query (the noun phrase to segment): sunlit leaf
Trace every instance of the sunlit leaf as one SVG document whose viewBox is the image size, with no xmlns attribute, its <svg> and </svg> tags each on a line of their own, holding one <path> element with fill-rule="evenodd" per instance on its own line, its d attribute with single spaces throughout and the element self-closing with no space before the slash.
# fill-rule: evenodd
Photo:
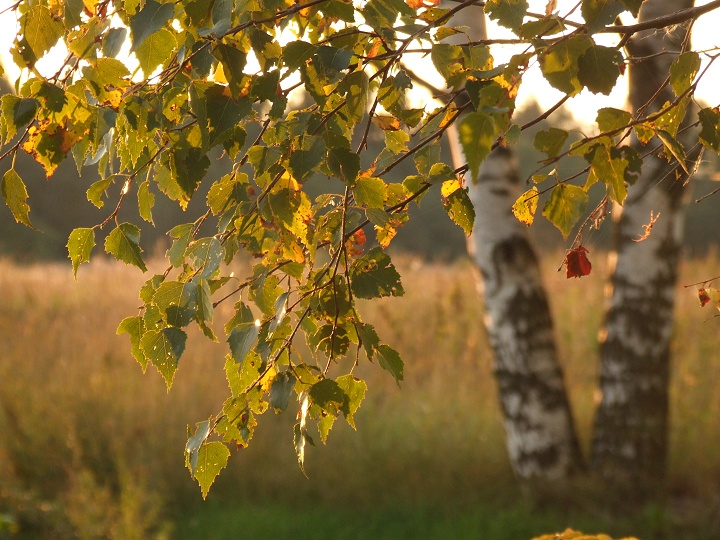
<svg viewBox="0 0 720 540">
<path fill-rule="evenodd" d="M 139 344 L 146 359 L 156 367 L 165 380 L 168 389 L 171 387 L 178 364 L 179 360 L 185 349 L 187 334 L 178 328 L 171 327 L 158 330 L 149 330 L 144 333 Z"/>
<path fill-rule="evenodd" d="M 140 239 L 140 229 L 131 223 L 122 223 L 115 228 L 105 239 L 105 251 L 113 256 L 118 260 L 138 267 L 143 271 L 147 270 L 146 266 L 141 255 L 142 251 L 139 245 Z"/>
<path fill-rule="evenodd" d="M 699 54 L 693 51 L 680 54 L 670 67 L 670 83 L 676 95 L 679 96 L 685 92 L 691 85 L 701 66 L 701 62 Z"/>
<path fill-rule="evenodd" d="M 520 31 L 519 30 L 529 6 L 527 0 L 488 0 L 485 4 L 485 11 L 488 15 L 490 19 L 497 21 L 501 25 L 516 31 Z"/>
<path fill-rule="evenodd" d="M 77 271 L 80 264 L 85 262 L 89 262 L 90 258 L 90 254 L 95 244 L 95 238 L 94 229 L 90 228 L 77 228 L 70 233 L 67 245 L 69 256 L 71 260 L 75 277 L 77 277 Z"/>
<path fill-rule="evenodd" d="M 194 476 L 201 488 L 203 499 L 207 497 L 210 488 L 214 482 L 220 471 L 226 467 L 230 455 L 230 451 L 224 443 L 218 441 L 204 442 L 197 451 L 197 465 L 194 474 Z"/>
<path fill-rule="evenodd" d="M 375 298 L 385 296 L 402 296 L 404 291 L 400 282 L 400 277 L 389 257 L 381 248 L 377 247 L 371 250 L 364 256 L 359 258 L 353 263 L 350 274 L 353 293 L 357 298 Z"/>
<path fill-rule="evenodd" d="M 16 222 L 21 223 L 31 228 L 34 228 L 29 219 L 29 214 L 30 208 L 27 202 L 28 195 L 26 187 L 23 181 L 15 169 L 8 169 L 0 182 L 0 189 L 5 203 L 10 210 Z"/>
<path fill-rule="evenodd" d="M 512 211 L 516 218 L 523 223 L 529 226 L 533 223 L 539 200 L 539 190 L 534 186 L 522 194 L 512 206 Z"/>
<path fill-rule="evenodd" d="M 565 184 L 559 184 L 553 189 L 551 197 L 544 206 L 543 215 L 560 230 L 564 238 L 567 238 L 573 228 L 579 220 L 585 210 L 588 200 L 588 194 L 581 188 L 573 185 Z"/>
</svg>

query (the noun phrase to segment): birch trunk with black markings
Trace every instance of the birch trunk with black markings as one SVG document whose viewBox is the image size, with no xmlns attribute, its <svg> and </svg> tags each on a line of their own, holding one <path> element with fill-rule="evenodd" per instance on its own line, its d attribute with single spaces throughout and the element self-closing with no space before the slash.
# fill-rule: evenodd
<svg viewBox="0 0 720 540">
<path fill-rule="evenodd" d="M 476 182 L 470 182 L 469 190 L 476 214 L 473 233 L 468 240 L 468 250 L 477 269 L 478 288 L 485 304 L 485 324 L 494 354 L 494 367 L 504 419 L 509 457 L 515 473 L 522 480 L 552 480 L 565 478 L 582 468 L 582 458 L 564 385 L 562 370 L 558 361 L 552 319 L 536 253 L 531 244 L 526 226 L 519 222 L 512 213 L 512 205 L 521 194 L 516 161 L 512 151 L 506 148 L 498 148 L 490 154 L 481 166 Z M 487 39 L 484 14 L 479 7 L 473 17 L 463 16 L 463 24 L 472 23 L 471 34 L 474 39 Z M 454 127 L 450 133 L 453 160 L 456 167 L 466 163 Z"/>
<path fill-rule="evenodd" d="M 652 155 L 645 159 L 640 179 L 628 189 L 628 197 L 617 220 L 615 250 L 610 256 L 611 276 L 605 325 L 601 333 L 600 402 L 596 415 L 592 451 L 592 466 L 609 480 L 627 486 L 653 488 L 663 477 L 667 455 L 668 437 L 668 402 L 670 363 L 670 342 L 673 326 L 674 291 L 682 237 L 683 209 L 683 186 L 688 178 L 674 159 L 670 163 L 663 157 Z M 631 110 L 635 112 L 647 106 L 646 112 L 658 111 L 666 103 L 676 98 L 666 83 L 671 65 L 688 37 L 689 26 L 681 26 L 669 31 L 645 31 L 633 37 L 626 47 L 634 60 L 629 67 L 629 98 Z M 642 6 L 639 20 L 647 20 L 692 6 L 692 0 L 648 0 Z M 657 219 L 648 238 L 636 242 L 651 219 L 651 211 Z M 645 148 L 635 140 L 633 144 L 642 155 L 658 143 L 654 138 Z"/>
</svg>

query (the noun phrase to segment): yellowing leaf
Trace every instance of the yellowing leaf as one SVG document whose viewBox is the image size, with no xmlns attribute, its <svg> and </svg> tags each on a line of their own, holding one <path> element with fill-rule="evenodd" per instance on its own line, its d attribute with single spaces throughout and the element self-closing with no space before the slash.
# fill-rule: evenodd
<svg viewBox="0 0 720 540">
<path fill-rule="evenodd" d="M 230 455 L 230 451 L 224 443 L 217 441 L 209 442 L 205 441 L 199 448 L 197 454 L 197 466 L 195 470 L 194 476 L 200 486 L 203 498 L 206 498 L 213 483 L 221 470 L 226 467 Z"/>
<path fill-rule="evenodd" d="M 682 169 L 689 175 L 690 173 L 687 167 L 685 151 L 682 145 L 669 133 L 663 130 L 657 130 L 656 133 L 663 143 L 671 155 L 675 157 Z"/>
<path fill-rule="evenodd" d="M 700 68 L 701 62 L 699 55 L 693 51 L 680 54 L 670 67 L 670 83 L 676 95 L 679 96 L 689 88 Z"/>
<path fill-rule="evenodd" d="M 47 7 L 40 5 L 35 5 L 28 13 L 24 23 L 23 34 L 36 58 L 39 59 L 56 44 L 59 39 L 63 34 L 64 30 L 62 23 L 54 18 Z"/>
<path fill-rule="evenodd" d="M 95 244 L 94 228 L 77 228 L 71 232 L 67 245 L 69 257 L 72 263 L 75 278 L 77 279 L 77 271 L 80 264 L 85 262 L 89 262 L 90 258 L 90 254 Z"/>
<path fill-rule="evenodd" d="M 533 223 L 539 199 L 539 190 L 534 186 L 522 194 L 512 206 L 512 211 L 516 218 L 523 223 L 529 226 Z"/>
<path fill-rule="evenodd" d="M 29 219 L 29 214 L 30 208 L 26 201 L 28 197 L 27 190 L 25 185 L 21 178 L 14 169 L 9 169 L 4 175 L 0 184 L 0 190 L 6 204 L 15 218 L 16 222 L 21 223 L 31 228 L 34 228 Z"/>
</svg>

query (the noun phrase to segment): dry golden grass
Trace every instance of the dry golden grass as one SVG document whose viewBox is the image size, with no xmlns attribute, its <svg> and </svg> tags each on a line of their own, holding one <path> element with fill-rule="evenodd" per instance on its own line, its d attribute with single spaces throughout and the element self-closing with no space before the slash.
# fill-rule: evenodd
<svg viewBox="0 0 720 540">
<path fill-rule="evenodd" d="M 88 530 L 99 536 L 129 538 L 167 535 L 160 512 L 165 504 L 176 506 L 199 499 L 199 491 L 183 467 L 186 426 L 217 412 L 227 392 L 222 368 L 226 344 L 213 344 L 193 330 L 170 393 L 152 366 L 144 376 L 129 352 L 128 336 L 115 336 L 117 323 L 138 308 L 137 291 L 146 277 L 135 269 L 99 260 L 80 270 L 77 284 L 67 263 L 22 267 L 0 260 L 0 289 L 4 295 L 0 312 L 0 514 L 7 510 L 23 519 L 24 527 L 49 534 Z M 358 374 L 368 381 L 369 393 L 357 417 L 358 433 L 338 421 L 326 447 L 310 449 L 306 459 L 309 481 L 298 470 L 292 445 L 293 412 L 277 417 L 267 412 L 249 448 L 235 454 L 210 498 L 228 495 L 293 503 L 311 500 L 357 504 L 404 500 L 453 504 L 468 495 L 493 492 L 499 484 L 513 482 L 504 449 L 503 433 L 478 297 L 469 263 L 443 265 L 396 257 L 407 295 L 362 306 L 367 320 L 375 324 L 382 339 L 399 350 L 407 365 L 401 391 L 378 366 L 362 365 Z M 720 391 L 720 365 L 715 360 L 718 319 L 706 320 L 712 312 L 700 309 L 693 290 L 679 288 L 672 388 L 671 481 L 675 488 L 710 496 L 720 485 Z M 569 281 L 555 271 L 562 256 L 547 259 L 546 275 L 568 387 L 583 442 L 587 448 L 594 410 L 598 328 L 602 321 L 603 255 L 594 253 L 594 272 L 589 278 Z M 716 275 L 720 262 L 715 254 L 704 261 L 683 264 L 681 283 L 690 283 Z M 218 328 L 230 317 L 231 301 L 216 310 Z"/>
</svg>

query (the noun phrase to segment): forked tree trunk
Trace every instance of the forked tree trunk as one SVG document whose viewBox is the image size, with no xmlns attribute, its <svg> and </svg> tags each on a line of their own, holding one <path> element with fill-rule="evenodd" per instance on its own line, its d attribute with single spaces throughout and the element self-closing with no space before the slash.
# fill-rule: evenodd
<svg viewBox="0 0 720 540">
<path fill-rule="evenodd" d="M 468 241 L 468 249 L 478 270 L 478 287 L 484 298 L 486 327 L 494 354 L 494 370 L 504 417 L 510 461 L 516 475 L 523 480 L 549 480 L 565 478 L 582 467 L 582 458 L 556 352 L 552 320 L 536 254 L 531 244 L 527 230 L 512 214 L 511 207 L 521 193 L 516 161 L 510 149 L 499 148 L 490 154 L 481 166 L 478 177 L 469 187 L 476 214 L 473 234 Z M 472 39 L 487 39 L 483 8 L 464 11 L 462 24 L 471 24 Z M 455 167 L 465 164 L 455 130 L 450 130 L 450 138 Z"/>
<path fill-rule="evenodd" d="M 592 450 L 592 465 L 604 476 L 620 485 L 653 489 L 663 477 L 667 455 L 669 374 L 670 370 L 670 341 L 673 323 L 674 293 L 682 234 L 682 198 L 684 178 L 676 164 L 656 156 L 645 159 L 641 177 L 628 191 L 628 196 L 616 225 L 616 247 L 610 258 L 612 273 L 605 325 L 601 338 L 600 387 L 602 397 L 596 416 Z M 671 31 L 646 31 L 634 37 L 628 44 L 629 55 L 639 60 L 629 67 L 631 111 L 636 111 L 651 101 L 647 112 L 656 111 L 674 97 L 669 85 L 655 95 L 668 76 L 670 64 L 675 60 L 687 33 L 687 27 L 678 27 Z M 692 6 L 692 0 L 647 0 L 642 6 L 639 19 L 647 20 Z M 651 212 L 659 216 L 649 237 L 641 242 L 634 241 L 643 233 L 643 224 L 649 224 Z M 634 145 L 641 154 L 652 148 L 643 148 L 635 140 Z M 657 138 L 648 144 L 657 144 Z"/>
</svg>

